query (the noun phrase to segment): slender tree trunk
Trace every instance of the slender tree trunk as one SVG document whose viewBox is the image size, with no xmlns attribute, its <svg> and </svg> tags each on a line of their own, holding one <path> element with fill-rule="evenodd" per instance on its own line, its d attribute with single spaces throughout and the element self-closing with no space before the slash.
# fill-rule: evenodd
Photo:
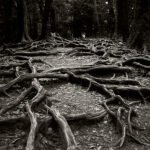
<svg viewBox="0 0 150 150">
<path fill-rule="evenodd" d="M 122 37 L 124 42 L 125 41 L 126 41 L 128 37 L 129 33 L 129 29 L 128 16 L 128 0 L 113 0 L 114 5 L 115 21 L 115 35 L 117 38 Z"/>
<path fill-rule="evenodd" d="M 94 17 L 93 15 L 94 19 L 95 33 L 97 34 L 99 31 L 100 26 L 99 21 L 99 17 L 97 7 L 97 0 L 94 0 Z"/>
<path fill-rule="evenodd" d="M 51 4 L 52 6 L 53 0 L 45 0 L 45 5 L 42 19 L 42 26 L 41 39 L 48 37 L 47 36 L 48 29 L 48 25 L 50 14 Z"/>
<path fill-rule="evenodd" d="M 31 40 L 31 37 L 29 36 L 28 23 L 28 16 L 27 5 L 25 0 L 23 0 L 24 14 L 24 29 L 22 41 L 23 40 L 27 41 L 25 40 Z"/>
<path fill-rule="evenodd" d="M 130 34 L 128 41 L 128 46 L 132 48 L 136 48 L 141 49 L 150 50 L 150 1 L 148 0 L 137 0 L 135 1 L 134 12 L 134 17 L 133 21 L 131 25 Z"/>
<path fill-rule="evenodd" d="M 41 21 L 41 16 L 42 16 L 40 11 L 39 10 L 39 2 L 36 0 L 30 0 L 29 3 L 30 1 L 29 5 L 30 5 L 29 9 L 30 8 L 28 11 L 30 12 L 28 16 L 29 16 L 30 23 L 29 28 L 30 34 L 32 39 L 36 39 L 35 40 L 39 38 L 40 34 L 39 34 L 40 32 L 38 31 L 41 31 L 39 24 Z M 42 5 L 41 6 L 42 8 Z"/>
<path fill-rule="evenodd" d="M 50 15 L 51 27 L 51 32 L 54 32 L 52 33 L 56 32 L 56 24 L 55 11 L 54 7 L 52 6 L 50 11 Z"/>
<path fill-rule="evenodd" d="M 13 40 L 14 39 L 13 36 L 13 30 L 12 26 L 13 28 L 12 22 L 13 24 L 12 19 L 12 13 L 13 5 L 13 1 L 5 0 L 4 2 L 3 0 L 4 10 L 4 25 L 5 23 L 4 29 L 5 39 L 4 40 L 5 42 L 9 42 Z"/>
<path fill-rule="evenodd" d="M 109 9 L 109 13 L 108 24 L 108 30 L 110 37 L 112 37 L 115 31 L 115 18 L 114 20 L 115 16 L 113 6 L 113 0 L 108 0 Z"/>
<path fill-rule="evenodd" d="M 31 40 L 31 39 L 28 32 L 28 27 L 27 12 L 27 8 L 25 0 L 19 0 L 15 1 L 17 2 L 17 10 L 18 26 L 18 34 L 17 38 L 18 36 L 18 41 L 22 41 Z"/>
</svg>

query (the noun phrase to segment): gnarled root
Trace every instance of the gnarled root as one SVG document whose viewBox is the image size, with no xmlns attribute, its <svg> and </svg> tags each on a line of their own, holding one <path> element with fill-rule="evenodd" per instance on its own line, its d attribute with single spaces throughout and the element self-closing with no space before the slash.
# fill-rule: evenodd
<svg viewBox="0 0 150 150">
<path fill-rule="evenodd" d="M 31 125 L 29 134 L 26 146 L 26 150 L 34 150 L 34 148 L 35 140 L 38 128 L 37 116 L 36 115 L 34 112 L 32 112 L 31 108 L 28 102 L 26 102 L 26 108 L 28 115 L 30 119 Z"/>
<path fill-rule="evenodd" d="M 66 120 L 59 112 L 59 111 L 53 108 L 51 108 L 46 105 L 45 104 L 45 108 L 48 109 L 49 113 L 53 116 L 54 119 L 57 123 L 61 130 L 63 138 L 62 136 L 62 139 L 65 140 L 65 146 L 66 148 L 64 149 L 69 150 L 76 150 L 78 149 L 77 144 L 75 140 L 75 138 Z"/>
</svg>

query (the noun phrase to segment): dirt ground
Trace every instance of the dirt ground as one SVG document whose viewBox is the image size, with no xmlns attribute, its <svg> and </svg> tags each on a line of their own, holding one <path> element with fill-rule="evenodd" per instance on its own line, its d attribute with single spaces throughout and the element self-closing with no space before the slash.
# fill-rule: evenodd
<svg viewBox="0 0 150 150">
<path fill-rule="evenodd" d="M 118 126 L 112 117 L 108 113 L 103 119 L 95 121 L 86 121 L 82 120 L 78 121 L 70 121 L 68 122 L 75 137 L 78 147 L 82 150 L 150 150 L 150 145 L 143 145 L 135 141 L 131 138 L 127 136 L 123 146 L 119 148 L 115 148 L 114 146 L 117 141 L 121 136 L 120 130 L 118 130 Z M 69 83 L 66 81 L 55 80 L 51 80 L 47 78 L 40 78 L 39 80 L 41 84 L 48 92 L 51 96 L 53 106 L 59 110 L 61 114 L 69 114 L 90 113 L 94 113 L 104 111 L 104 108 L 100 105 L 105 99 L 105 97 L 99 93 L 95 91 L 89 91 L 89 89 L 76 84 Z M 0 117 L 0 150 L 24 150 L 25 148 L 30 126 L 23 124 L 19 121 L 14 123 L 1 123 L 1 120 L 23 115 L 26 112 L 24 106 L 24 102 L 21 102 L 18 106 L 14 107 L 5 114 Z M 55 56 L 39 56 L 33 58 L 39 58 L 50 64 L 55 68 L 64 67 L 76 67 L 93 64 L 93 63 L 103 59 L 103 60 L 107 60 L 107 57 L 102 58 L 96 55 L 86 56 L 74 56 L 64 55 L 65 52 L 72 50 L 72 48 L 56 48 L 52 51 L 58 51 L 62 53 Z M 38 133 L 36 137 L 35 150 L 64 150 L 63 141 L 59 133 L 59 129 L 56 123 L 52 123 L 48 128 L 44 135 L 42 133 Z M 146 105 L 141 103 L 135 104 L 132 106 L 138 115 L 131 120 L 138 126 L 146 130 L 134 130 L 134 135 L 139 138 L 142 142 L 150 143 L 150 113 L 149 100 L 148 98 Z M 26 81 L 25 81 L 15 85 L 9 89 L 9 93 L 10 97 L 3 95 L 0 96 L 0 108 L 3 108 L 9 102 L 15 100 L 26 87 Z M 138 81 L 145 87 L 149 87 L 150 83 L 149 74 L 146 76 L 144 76 L 144 71 L 138 68 L 133 67 L 132 73 L 128 74 L 128 80 L 129 79 L 134 79 Z M 109 57 L 109 61 L 111 64 L 115 64 L 119 63 L 127 58 L 131 58 L 134 56 L 140 55 L 134 50 L 124 54 L 119 58 Z M 0 61 L 0 65 L 2 65 L 19 62 L 19 60 L 16 60 L 14 56 L 2 56 Z M 45 71 L 51 69 L 47 64 L 39 63 L 35 63 L 37 70 Z M 13 77 L 0 76 L 0 85 L 1 87 L 5 84 L 15 78 Z M 125 99 L 129 103 L 132 101 L 138 101 L 141 99 L 134 98 L 134 95 L 130 95 Z M 116 75 L 114 79 L 126 79 L 127 77 L 124 75 Z M 110 79 L 114 76 L 112 75 L 103 76 L 102 78 Z M 113 50 L 118 53 L 119 48 L 114 45 Z M 35 92 L 31 92 L 26 99 L 30 99 Z M 24 73 L 27 71 L 22 69 L 21 72 Z M 117 106 L 111 105 L 112 109 Z"/>
</svg>

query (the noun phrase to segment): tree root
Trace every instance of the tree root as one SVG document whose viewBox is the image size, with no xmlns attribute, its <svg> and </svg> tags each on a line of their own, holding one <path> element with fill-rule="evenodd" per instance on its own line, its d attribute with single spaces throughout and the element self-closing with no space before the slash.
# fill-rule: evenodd
<svg viewBox="0 0 150 150">
<path fill-rule="evenodd" d="M 30 119 L 31 125 L 29 135 L 27 140 L 26 149 L 27 150 L 34 150 L 35 149 L 34 145 L 37 132 L 38 128 L 38 125 L 37 118 L 36 114 L 32 112 L 30 106 L 28 102 L 26 102 L 26 108 L 28 115 Z"/>
<path fill-rule="evenodd" d="M 77 150 L 77 144 L 75 140 L 75 138 L 66 120 L 59 112 L 59 111 L 53 108 L 51 108 L 46 105 L 45 104 L 45 108 L 48 109 L 49 113 L 53 116 L 54 119 L 57 123 L 61 130 L 63 138 L 62 136 L 62 139 L 66 141 L 64 141 L 65 143 L 65 149 L 68 150 Z"/>
<path fill-rule="evenodd" d="M 34 56 L 43 56 L 54 55 L 58 55 L 59 53 L 60 52 L 56 52 L 42 51 L 28 52 L 26 52 L 22 51 L 23 52 L 19 51 L 21 52 L 17 52 L 13 53 L 13 55 L 18 56 L 31 56 L 29 57 Z"/>
<path fill-rule="evenodd" d="M 141 68 L 147 71 L 150 71 L 150 66 L 144 65 L 137 62 L 133 62 L 133 65 L 137 67 Z"/>
<path fill-rule="evenodd" d="M 121 67 L 110 65 L 101 65 L 103 66 L 99 65 L 92 64 L 90 65 L 85 65 L 80 67 L 76 67 L 72 68 L 74 67 L 67 68 L 63 67 L 59 68 L 53 68 L 45 72 L 56 72 L 67 73 L 65 72 L 70 71 L 77 75 L 80 74 L 89 74 L 95 76 L 97 76 L 107 74 L 122 73 L 124 74 L 127 73 L 131 72 L 131 68 L 127 67 Z M 131 84 L 139 84 L 135 81 L 130 81 L 129 79 L 128 83 L 126 80 L 126 84 L 130 83 Z"/>
<path fill-rule="evenodd" d="M 1 127 L 3 125 L 12 125 L 17 123 L 18 122 L 24 123 L 25 124 L 29 123 L 29 122 L 28 118 L 24 115 L 19 115 L 19 118 L 18 116 L 16 117 L 17 116 L 9 118 L 7 117 L 3 117 L 5 118 L 0 117 L 0 123 Z"/>
<path fill-rule="evenodd" d="M 42 100 L 46 98 L 47 91 L 42 87 L 37 78 L 33 78 L 32 85 L 37 91 L 37 93 L 34 97 L 31 102 L 31 108 L 36 108 L 34 107 L 42 101 Z M 30 69 L 32 73 L 37 73 L 35 66 L 34 67 L 32 63 L 33 59 L 29 59 L 29 63 L 28 64 Z"/>
<path fill-rule="evenodd" d="M 112 95 L 104 86 L 93 80 L 87 77 L 79 76 L 78 76 L 73 73 L 68 71 L 67 73 L 69 74 L 69 81 L 72 83 L 79 84 L 83 86 L 89 87 L 88 89 L 91 90 L 95 90 L 100 93 L 107 97 L 108 98 L 112 96 Z M 89 86 L 90 84 L 90 87 Z"/>
<path fill-rule="evenodd" d="M 128 65 L 128 66 L 132 66 L 134 62 L 141 63 L 139 64 L 146 65 L 150 65 L 150 59 L 149 58 L 141 57 L 134 57 L 130 59 L 129 59 L 122 63 L 123 66 Z"/>
<path fill-rule="evenodd" d="M 128 114 L 128 123 L 129 133 L 132 134 L 132 128 L 131 119 L 131 115 L 133 111 L 134 110 L 130 107 Z"/>
<path fill-rule="evenodd" d="M 19 66 L 22 67 L 27 65 L 27 62 L 22 62 L 24 63 L 17 63 L 5 65 L 0 65 L 0 69 L 8 69 L 15 68 Z"/>
<path fill-rule="evenodd" d="M 68 52 L 67 55 L 72 56 L 80 56 L 93 55 L 103 56 L 105 52 L 106 51 L 98 50 L 93 50 L 92 48 L 88 48 L 87 46 L 87 48 L 77 47 L 71 51 Z"/>
<path fill-rule="evenodd" d="M 80 69 L 74 70 L 72 71 L 76 74 L 83 74 L 87 73 L 91 75 L 98 75 L 105 74 L 120 73 L 124 73 L 128 72 L 127 73 L 131 72 L 131 68 L 125 67 L 121 67 L 109 65 L 105 65 L 103 66 L 94 66 L 88 69 Z"/>
<path fill-rule="evenodd" d="M 5 71 L 0 73 L 0 75 L 16 75 L 16 78 L 4 85 L 0 87 L 0 93 L 4 93 L 7 94 L 7 91 L 15 85 L 23 81 L 28 80 L 31 82 L 31 86 L 28 89 L 24 90 L 16 100 L 9 103 L 0 110 L 0 125 L 14 125 L 18 122 L 23 124 L 23 126 L 30 127 L 30 131 L 28 137 L 26 146 L 26 150 L 30 150 L 35 149 L 36 134 L 39 132 L 43 134 L 47 134 L 47 130 L 51 124 L 52 121 L 55 121 L 60 129 L 62 138 L 65 144 L 65 149 L 69 150 L 73 150 L 78 149 L 76 141 L 74 136 L 67 122 L 78 121 L 99 121 L 103 119 L 108 113 L 117 123 L 118 130 L 121 132 L 121 136 L 115 146 L 119 148 L 123 146 L 128 135 L 130 137 L 140 144 L 150 146 L 150 144 L 143 142 L 137 138 L 133 134 L 135 130 L 145 130 L 135 125 L 132 121 L 132 117 L 138 115 L 132 106 L 138 102 L 126 102 L 123 97 L 128 97 L 132 96 L 140 99 L 144 104 L 150 96 L 150 89 L 143 87 L 138 81 L 130 79 L 128 77 L 133 70 L 127 66 L 136 66 L 142 68 L 148 72 L 150 68 L 150 59 L 142 57 L 135 57 L 126 61 L 121 64 L 112 65 L 117 60 L 109 60 L 109 57 L 121 57 L 121 53 L 113 53 L 109 48 L 104 50 L 103 41 L 97 41 L 90 45 L 87 40 L 79 40 L 71 41 L 64 39 L 60 37 L 49 38 L 44 44 L 43 41 L 34 42 L 22 45 L 19 51 L 12 53 L 14 49 L 7 50 L 9 55 L 16 55 L 16 58 L 23 61 L 23 63 L 13 64 L 0 66 L 0 69 L 13 69 L 12 72 Z M 100 103 L 104 108 L 104 111 L 93 113 L 67 114 L 60 114 L 58 110 L 52 107 L 52 100 L 49 100 L 50 103 L 45 104 L 48 97 L 48 93 L 46 89 L 40 84 L 39 78 L 45 78 L 65 80 L 68 82 L 78 84 L 85 87 L 89 90 L 93 90 L 98 92 L 107 98 L 104 102 Z M 46 46 L 52 47 L 56 47 L 63 46 L 63 47 L 72 46 L 76 48 L 67 54 L 71 55 L 98 55 L 102 56 L 102 58 L 106 56 L 107 60 L 103 60 L 94 64 L 73 68 L 55 68 L 51 65 L 39 59 L 29 59 L 28 56 L 46 55 L 56 55 L 62 52 L 50 52 Z M 25 103 L 27 113 L 18 117 L 9 118 L 8 116 L 4 118 L 3 117 L 6 112 L 20 104 L 25 98 L 33 89 L 36 90 L 36 93 L 32 99 Z M 34 64 L 34 62 L 44 63 L 51 67 L 49 71 L 47 72 L 38 73 Z M 121 74 L 127 74 L 127 79 L 119 80 L 115 79 L 116 75 L 120 75 Z M 30 73 L 20 75 L 22 67 L 25 67 L 29 69 Z M 112 79 L 101 78 L 97 78 L 101 75 L 114 75 Z M 104 41 L 105 46 L 113 43 L 108 43 Z M 35 113 L 36 111 L 41 113 L 39 115 Z M 112 104 L 110 108 L 109 109 L 109 104 Z M 128 67 L 122 67 L 121 65 L 126 66 Z M 117 86 L 119 85 L 125 85 L 123 86 Z M 132 85 L 130 87 L 127 85 Z M 51 114 L 51 116 L 47 114 Z"/>
<path fill-rule="evenodd" d="M 126 108 L 120 107 L 118 108 L 117 113 L 116 113 L 111 110 L 110 109 L 107 104 L 108 103 L 113 102 L 116 98 L 120 101 L 124 103 L 122 100 L 122 99 L 119 95 L 119 97 L 117 96 L 115 96 L 102 103 L 101 104 L 110 115 L 111 116 L 117 121 L 117 124 L 118 122 L 121 128 L 121 135 L 122 133 L 121 137 L 115 145 L 115 146 L 112 147 L 119 147 L 119 148 L 123 146 L 124 143 L 127 135 L 128 136 L 130 137 L 138 143 L 143 145 L 150 146 L 150 144 L 142 142 L 142 141 L 135 137 L 132 133 L 132 129 L 134 128 L 139 129 L 137 126 L 132 123 L 131 122 L 131 116 L 134 112 L 135 113 L 133 109 L 126 104 L 122 105 Z M 127 119 L 128 125 L 128 129 L 126 123 L 122 120 L 121 119 L 122 113 L 125 112 L 125 109 L 128 109 L 128 115 Z"/>
<path fill-rule="evenodd" d="M 0 73 L 0 77 L 1 76 L 11 77 L 15 75 L 15 71 L 14 70 L 6 71 L 2 71 L 1 69 Z"/>
<path fill-rule="evenodd" d="M 88 77 L 90 78 L 101 84 L 109 84 L 122 85 L 137 85 L 141 86 L 140 82 L 139 82 L 135 80 L 130 79 L 126 80 L 122 80 L 110 79 L 98 78 L 91 76 Z"/>
<path fill-rule="evenodd" d="M 0 93 L 4 93 L 14 85 L 21 82 L 26 80 L 30 80 L 34 78 L 57 78 L 62 80 L 66 80 L 68 79 L 68 75 L 66 74 L 62 74 L 48 73 L 26 73 L 28 74 L 21 75 L 18 77 L 9 82 L 5 85 L 1 87 L 0 88 Z"/>
<path fill-rule="evenodd" d="M 117 95 L 116 95 L 114 96 L 113 96 L 105 101 L 106 104 L 111 104 L 109 103 L 113 104 L 111 103 L 115 104 L 117 101 L 117 103 L 121 103 L 126 109 L 130 109 L 130 107 L 121 96 Z M 101 104 L 104 102 L 99 103 Z"/>
<path fill-rule="evenodd" d="M 100 120 L 106 116 L 107 112 L 105 111 L 100 112 L 91 114 L 93 113 L 85 113 L 77 114 L 73 114 L 67 115 L 69 114 L 64 115 L 66 114 L 62 115 L 66 118 L 67 121 L 73 121 L 82 120 L 89 121 L 96 120 Z"/>
<path fill-rule="evenodd" d="M 75 52 L 69 55 L 70 57 L 75 56 L 87 56 L 96 55 L 94 53 L 88 52 Z"/>
<path fill-rule="evenodd" d="M 21 103 L 21 101 L 23 101 L 26 96 L 32 91 L 33 87 L 32 86 L 30 87 L 21 93 L 21 94 L 16 100 L 9 103 L 7 103 L 7 105 L 3 107 L 0 111 L 0 115 L 4 114 L 5 113 L 14 107 L 15 107 Z"/>
<path fill-rule="evenodd" d="M 146 101 L 146 97 L 149 97 L 150 95 L 150 90 L 149 88 L 141 87 L 111 87 L 109 88 L 113 90 L 115 94 L 120 95 L 124 97 L 130 97 L 134 98 L 138 99 L 137 98 L 141 100 L 145 105 Z"/>
</svg>

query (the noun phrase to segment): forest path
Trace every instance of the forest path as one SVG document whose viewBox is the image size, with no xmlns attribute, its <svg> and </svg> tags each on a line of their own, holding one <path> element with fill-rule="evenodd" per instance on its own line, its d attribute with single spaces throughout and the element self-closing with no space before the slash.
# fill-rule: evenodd
<svg viewBox="0 0 150 150">
<path fill-rule="evenodd" d="M 38 78 L 38 81 L 47 92 L 47 99 L 43 98 L 42 100 L 47 106 L 51 107 L 51 105 L 62 114 L 66 117 L 77 144 L 72 141 L 71 143 L 66 143 L 63 133 L 59 132 L 60 125 L 56 126 L 57 121 L 45 124 L 36 133 L 34 144 L 35 150 L 42 149 L 49 149 L 56 150 L 67 149 L 67 144 L 73 144 L 83 150 L 108 150 L 118 149 L 139 150 L 150 149 L 149 142 L 150 111 L 149 106 L 150 89 L 149 88 L 150 82 L 148 69 L 150 62 L 149 54 L 144 56 L 138 53 L 134 50 L 129 50 L 120 42 L 118 43 L 108 39 L 93 39 L 70 41 L 57 38 L 35 43 L 16 46 L 7 45 L 5 51 L 1 48 L 2 55 L 1 60 L 1 71 L 0 90 L 1 94 L 0 98 L 1 104 L 1 109 L 11 105 L 23 91 L 29 87 L 31 83 L 30 80 L 27 82 L 22 80 L 19 84 L 12 85 L 7 91 L 10 97 L 7 97 L 7 95 L 3 90 L 10 81 L 21 75 L 29 72 L 29 68 L 26 66 L 31 57 L 33 62 L 30 63 L 31 71 L 35 67 L 38 73 L 47 73 L 56 72 L 60 79 L 54 78 Z M 36 88 L 29 92 L 27 96 L 17 104 L 12 107 L 3 113 L 0 111 L 1 116 L 0 125 L 1 134 L 0 135 L 0 149 L 12 149 L 16 150 L 27 149 L 27 143 L 29 136 L 30 125 L 24 116 L 29 113 L 26 101 L 28 101 L 31 107 L 32 112 L 36 112 L 39 120 L 48 116 L 48 109 L 43 112 L 43 103 L 37 104 L 32 108 L 33 97 L 40 92 L 37 86 Z M 126 104 L 134 103 L 129 107 L 135 111 L 137 116 L 135 117 L 130 116 L 132 121 L 138 129 L 132 127 L 134 138 L 130 136 L 124 137 L 123 142 L 118 144 L 119 148 L 114 147 L 115 144 L 121 136 L 121 129 L 118 121 L 116 122 L 111 115 L 103 115 L 105 109 L 103 102 L 110 98 L 114 98 L 115 96 L 119 95 L 124 99 Z M 129 131 L 130 126 L 128 114 L 129 110 L 124 104 L 119 102 L 118 106 L 113 101 L 112 105 L 108 105 L 110 109 L 114 111 L 121 121 L 127 124 Z M 66 80 L 66 76 L 64 77 L 64 74 L 68 74 L 72 77 Z M 73 115 L 76 116 L 69 121 L 69 115 Z M 86 116 L 85 118 L 77 116 L 78 114 Z M 119 112 L 123 107 L 123 112 L 120 112 L 120 118 L 119 116 Z M 23 115 L 23 118 L 17 118 Z M 63 77 L 60 78 L 60 73 Z M 93 118 L 98 117 L 97 120 Z M 70 132 L 68 134 L 70 138 Z M 69 73 L 74 73 L 73 75 Z"/>
</svg>

